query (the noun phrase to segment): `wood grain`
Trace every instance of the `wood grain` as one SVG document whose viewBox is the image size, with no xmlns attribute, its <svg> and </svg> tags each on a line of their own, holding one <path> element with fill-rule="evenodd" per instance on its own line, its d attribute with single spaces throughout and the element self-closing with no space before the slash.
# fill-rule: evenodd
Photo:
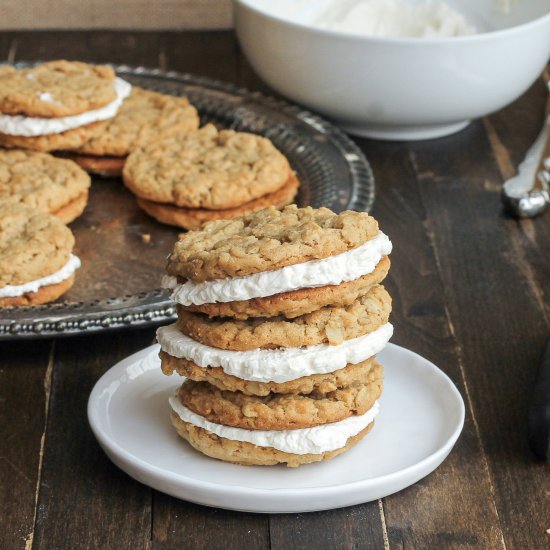
<svg viewBox="0 0 550 550">
<path fill-rule="evenodd" d="M 408 146 L 400 144 L 382 144 L 370 141 L 359 142 L 372 160 L 375 173 L 384 174 L 384 178 L 378 180 L 378 196 L 374 214 L 394 244 L 389 281 L 385 283 L 393 298 L 393 322 L 396 328 L 394 342 L 405 346 L 431 360 L 450 376 L 458 387 L 465 401 L 467 416 L 464 430 L 456 447 L 442 466 L 423 480 L 404 491 L 383 500 L 390 548 L 454 548 L 493 549 L 500 548 L 500 527 L 485 457 L 479 444 L 476 423 L 472 418 L 468 394 L 458 353 L 459 344 L 454 336 L 452 321 L 446 309 L 444 291 L 431 241 L 432 236 L 427 225 L 426 214 L 419 193 L 417 175 L 407 153 Z M 444 148 L 439 154 L 448 154 Z"/>
<path fill-rule="evenodd" d="M 52 345 L 51 341 L 42 341 L 29 346 L 26 342 L 0 345 L 0 528 L 0 548 L 7 550 L 25 547 L 27 542 L 32 542 L 37 488 L 39 481 L 43 443 L 49 398 L 49 384 L 51 375 Z"/>
<path fill-rule="evenodd" d="M 459 353 L 471 396 L 474 417 L 479 428 L 481 443 L 486 454 L 503 534 L 503 543 L 507 549 L 544 548 L 548 545 L 547 520 L 550 515 L 550 500 L 548 496 L 548 467 L 536 463 L 527 446 L 526 435 L 526 413 L 537 362 L 549 330 L 547 306 L 523 245 L 522 224 L 502 217 L 499 195 L 486 181 L 500 183 L 502 178 L 497 166 L 486 160 L 491 158 L 491 150 L 480 123 L 469 130 L 471 140 L 476 140 L 472 158 L 467 164 L 456 155 L 450 172 L 449 161 L 433 150 L 429 152 L 411 146 L 419 173 L 429 166 L 432 175 L 421 182 L 420 191 L 446 291 L 446 299 L 456 336 L 460 344 Z M 548 221 L 540 218 L 545 235 L 543 244 L 548 245 Z M 521 152 L 510 152 L 510 158 L 520 158 Z"/>
<path fill-rule="evenodd" d="M 51 403 L 48 417 L 43 465 L 39 490 L 33 548 L 132 548 L 149 548 L 151 519 L 151 490 L 134 481 L 111 463 L 95 441 L 87 422 L 86 409 L 89 394 L 97 379 L 118 360 L 150 344 L 153 339 L 153 331 L 149 329 L 76 338 L 63 340 L 55 356 L 51 389 Z"/>
</svg>

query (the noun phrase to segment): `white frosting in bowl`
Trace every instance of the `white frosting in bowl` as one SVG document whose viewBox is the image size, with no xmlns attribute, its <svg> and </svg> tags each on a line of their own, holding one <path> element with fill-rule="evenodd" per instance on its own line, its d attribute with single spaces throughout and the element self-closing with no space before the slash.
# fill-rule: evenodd
<svg viewBox="0 0 550 550">
<path fill-rule="evenodd" d="M 117 96 L 114 101 L 100 108 L 88 111 L 75 115 L 64 117 L 53 118 L 31 117 L 20 115 L 10 115 L 0 114 L 0 133 L 16 136 L 32 137 L 44 135 L 57 134 L 95 122 L 109 119 L 115 116 L 123 102 L 130 94 L 132 88 L 131 84 L 117 77 L 114 83 Z M 39 97 L 44 101 L 55 104 L 55 98 L 45 92 Z"/>
<path fill-rule="evenodd" d="M 187 408 L 179 400 L 176 394 L 168 400 L 174 412 L 184 421 L 227 439 L 251 443 L 261 447 L 271 447 L 284 452 L 302 455 L 307 454 L 318 454 L 339 449 L 345 446 L 349 438 L 358 434 L 372 422 L 379 412 L 378 400 L 364 415 L 349 417 L 341 421 L 303 429 L 261 431 L 263 430 L 250 430 L 226 426 L 211 422 Z"/>
<path fill-rule="evenodd" d="M 175 277 L 163 277 L 163 286 L 173 289 L 172 299 L 183 305 L 197 305 L 220 302 L 229 302 L 269 296 L 298 289 L 340 284 L 354 280 L 373 271 L 383 256 L 388 255 L 392 249 L 392 243 L 384 233 L 380 232 L 377 236 L 357 248 L 319 260 L 313 260 L 273 270 L 240 277 L 214 280 L 197 283 L 189 280 L 179 285 Z"/>
<path fill-rule="evenodd" d="M 225 373 L 249 381 L 281 383 L 316 374 L 330 373 L 343 368 L 348 364 L 357 364 L 380 352 L 388 342 L 393 333 L 393 326 L 389 322 L 373 332 L 350 340 L 346 340 L 341 344 L 334 346 L 323 344 L 295 348 L 261 349 L 242 351 L 223 350 L 202 344 L 183 334 L 174 324 L 159 328 L 157 332 L 157 339 L 163 351 L 176 358 L 183 358 L 191 361 L 200 367 L 221 367 Z"/>
<path fill-rule="evenodd" d="M 13 297 L 21 296 L 27 293 L 36 292 L 42 287 L 59 283 L 69 279 L 80 266 L 81 264 L 80 260 L 76 255 L 71 254 L 68 261 L 61 269 L 50 275 L 19 285 L 7 285 L 3 287 L 0 287 L 0 298 Z"/>
</svg>

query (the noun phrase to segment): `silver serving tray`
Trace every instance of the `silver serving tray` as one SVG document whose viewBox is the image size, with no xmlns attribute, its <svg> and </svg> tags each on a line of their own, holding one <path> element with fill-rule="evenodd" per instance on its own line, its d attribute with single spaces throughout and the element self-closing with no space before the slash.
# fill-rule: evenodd
<svg viewBox="0 0 550 550">
<path fill-rule="evenodd" d="M 159 224 L 139 210 L 132 196 L 117 179 L 94 178 L 88 207 L 83 215 L 71 225 L 77 241 L 75 252 L 81 257 L 83 263 L 74 286 L 59 302 L 43 306 L 0 310 L 0 340 L 61 336 L 164 323 L 175 319 L 175 309 L 164 290 L 158 288 L 165 261 L 180 230 Z M 287 156 L 301 183 L 297 201 L 298 205 L 325 206 L 337 212 L 347 209 L 370 211 L 374 200 L 374 179 L 369 165 L 360 149 L 341 131 L 323 119 L 297 106 L 213 80 L 188 74 L 125 66 L 115 66 L 117 73 L 135 85 L 173 95 L 186 95 L 199 111 L 202 123 L 211 122 L 220 127 L 252 132 L 268 137 Z"/>
</svg>

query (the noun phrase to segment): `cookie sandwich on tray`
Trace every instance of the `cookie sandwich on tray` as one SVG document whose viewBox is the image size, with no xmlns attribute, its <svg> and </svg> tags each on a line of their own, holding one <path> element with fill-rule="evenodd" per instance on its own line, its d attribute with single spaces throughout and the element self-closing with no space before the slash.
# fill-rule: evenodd
<svg viewBox="0 0 550 550">
<path fill-rule="evenodd" d="M 209 222 L 203 229 L 182 235 L 168 260 L 165 282 L 177 304 L 178 322 L 157 331 L 163 373 L 175 373 L 187 378 L 170 399 L 172 423 L 179 434 L 203 454 L 229 462 L 262 465 L 282 463 L 293 466 L 329 459 L 347 450 L 368 433 L 377 417 L 384 373 L 375 356 L 393 335 L 390 322 L 391 298 L 381 284 L 388 271 L 391 242 L 379 229 L 376 220 L 365 213 L 347 211 L 337 215 L 328 209 L 298 208 L 293 205 L 280 210 L 269 208 L 234 220 Z"/>
<path fill-rule="evenodd" d="M 114 117 L 131 91 L 131 84 L 117 77 L 111 67 L 73 61 L 57 60 L 22 69 L 8 65 L 0 66 L 0 147 L 19 148 L 47 151 L 76 149 L 104 130 L 106 121 Z"/>
<path fill-rule="evenodd" d="M 8 204 L 0 204 L 0 308 L 29 305 L 36 305 L 53 301 L 70 289 L 74 281 L 75 272 L 80 266 L 80 260 L 72 252 L 74 238 L 70 229 L 57 217 L 51 214 L 33 209 L 21 204 Z"/>
<path fill-rule="evenodd" d="M 188 229 L 197 229 L 211 220 L 230 219 L 271 206 L 281 207 L 292 203 L 298 191 L 298 181 L 286 158 L 268 139 L 258 135 L 230 130 L 219 130 L 210 123 L 194 132 L 182 131 L 165 136 L 133 151 L 129 156 L 123 170 L 123 182 L 136 195 L 138 205 L 148 214 L 160 222 Z"/>
</svg>

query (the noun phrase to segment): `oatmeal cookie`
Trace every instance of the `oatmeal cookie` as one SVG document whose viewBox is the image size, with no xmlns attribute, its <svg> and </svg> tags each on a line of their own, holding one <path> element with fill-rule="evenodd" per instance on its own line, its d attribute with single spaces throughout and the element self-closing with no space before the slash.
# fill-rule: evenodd
<svg viewBox="0 0 550 550">
<path fill-rule="evenodd" d="M 353 339 L 373 331 L 388 322 L 391 309 L 391 298 L 382 285 L 376 285 L 366 294 L 360 297 L 350 305 L 342 307 L 328 306 L 290 320 L 283 317 L 259 318 L 242 321 L 231 319 L 212 319 L 202 314 L 191 313 L 184 310 L 178 305 L 178 316 L 177 327 L 183 333 L 197 341 L 216 348 L 238 351 L 258 349 L 286 348 L 323 344 L 337 345 L 346 340 Z"/>
<path fill-rule="evenodd" d="M 224 461 L 245 465 L 272 465 L 283 463 L 290 467 L 295 467 L 305 464 L 331 459 L 349 450 L 358 442 L 372 429 L 374 422 L 372 422 L 358 434 L 349 438 L 345 446 L 339 449 L 318 454 L 297 454 L 284 452 L 274 448 L 257 446 L 251 443 L 224 438 L 182 420 L 173 412 L 171 418 L 172 423 L 179 435 L 198 451 L 210 457 Z"/>
<path fill-rule="evenodd" d="M 205 314 L 211 317 L 229 317 L 240 320 L 244 320 L 254 317 L 273 317 L 281 315 L 290 319 L 312 312 L 327 306 L 345 306 L 349 305 L 368 292 L 373 286 L 382 282 L 387 275 L 390 265 L 389 257 L 385 256 L 379 262 L 374 271 L 355 280 L 335 285 L 330 285 L 319 287 L 305 288 L 264 297 L 250 299 L 231 302 L 183 306 L 181 308 L 188 311 Z"/>
<path fill-rule="evenodd" d="M 58 156 L 71 160 L 80 166 L 84 170 L 89 173 L 108 178 L 121 176 L 126 159 L 126 157 L 96 156 L 73 153 L 65 152 Z"/>
<path fill-rule="evenodd" d="M 67 292 L 74 285 L 75 275 L 59 283 L 48 285 L 41 287 L 35 292 L 28 292 L 22 295 L 13 297 L 0 297 L 0 308 L 4 308 L 26 306 L 34 306 L 48 303 L 55 300 Z"/>
<path fill-rule="evenodd" d="M 204 381 L 209 383 L 221 390 L 228 391 L 239 391 L 246 395 L 266 396 L 272 393 L 297 394 L 308 394 L 314 392 L 328 393 L 349 385 L 355 382 L 366 383 L 373 381 L 373 368 L 376 364 L 373 357 L 356 364 L 349 364 L 345 367 L 330 373 L 306 376 L 286 382 L 262 382 L 245 380 L 226 373 L 221 367 L 201 367 L 186 359 L 174 357 L 163 351 L 159 352 L 163 374 L 170 375 L 175 372 L 180 375 L 198 382 Z"/>
<path fill-rule="evenodd" d="M 378 234 L 378 223 L 368 213 L 348 211 L 337 214 L 326 208 L 315 209 L 310 207 L 300 208 L 292 204 L 281 210 L 268 208 L 234 220 L 213 221 L 207 224 L 199 231 L 193 231 L 183 235 L 175 245 L 167 263 L 167 273 L 197 282 L 248 275 L 335 255 L 358 247 Z"/>
<path fill-rule="evenodd" d="M 37 211 L 20 204 L 0 205 L 0 292 L 0 307 L 41 304 L 54 300 L 69 289 L 75 280 L 72 273 L 63 280 L 38 287 L 31 285 L 27 292 L 13 297 L 4 293 L 9 286 L 17 286 L 33 282 L 56 273 L 68 263 L 74 243 L 74 238 L 69 228 L 53 215 Z"/>
<path fill-rule="evenodd" d="M 68 160 L 59 159 L 45 153 L 17 150 L 0 150 L 0 204 L 22 204 L 42 212 L 49 212 L 59 217 L 64 223 L 68 223 L 81 214 L 87 202 L 88 190 L 90 186 L 90 176 L 74 163 Z"/>
<path fill-rule="evenodd" d="M 107 123 L 104 121 L 100 121 L 78 127 L 61 133 L 29 137 L 23 136 L 16 136 L 0 133 L 0 146 L 7 148 L 16 148 L 27 149 L 45 152 L 74 149 L 80 146 L 86 142 L 92 137 L 101 133 L 104 129 Z"/>
<path fill-rule="evenodd" d="M 293 202 L 298 190 L 298 181 L 295 175 L 291 174 L 286 184 L 276 191 L 237 207 L 221 210 L 192 209 L 148 201 L 137 197 L 137 204 L 148 214 L 160 222 L 181 227 L 186 229 L 193 230 L 199 229 L 206 223 L 213 220 L 232 219 L 270 206 L 281 208 Z"/>
<path fill-rule="evenodd" d="M 116 157 L 126 157 L 130 152 L 139 147 L 144 146 L 162 135 L 167 135 L 177 132 L 190 132 L 196 130 L 199 125 L 199 118 L 196 110 L 185 97 L 177 97 L 143 89 L 133 86 L 131 94 L 124 102 L 115 117 L 109 120 L 103 131 L 76 149 L 75 153 L 84 155 Z"/>
<path fill-rule="evenodd" d="M 72 61 L 58 60 L 23 69 L 6 66 L 0 70 L 0 113 L 11 115 L 19 115 L 48 118 L 71 116 L 102 107 L 117 99 L 114 85 L 115 73 L 111 67 Z"/>
<path fill-rule="evenodd" d="M 130 154 L 124 168 L 123 179 L 128 188 L 140 198 L 153 202 L 173 204 L 180 207 L 219 210 L 237 207 L 275 191 L 286 183 L 290 174 L 290 167 L 287 160 L 268 139 L 257 135 L 229 130 L 218 130 L 210 124 L 194 132 L 179 132 L 139 148 Z"/>
<path fill-rule="evenodd" d="M 250 396 L 234 391 L 222 391 L 206 382 L 196 382 L 187 379 L 179 389 L 178 396 L 180 402 L 190 410 L 214 423 L 251 430 L 284 430 L 306 428 L 343 420 L 349 416 L 365 414 L 382 394 L 382 366 L 376 365 L 373 374 L 373 381 L 366 384 L 355 382 L 348 386 L 325 393 L 315 391 L 309 394 L 270 394 L 264 397 Z"/>
</svg>

